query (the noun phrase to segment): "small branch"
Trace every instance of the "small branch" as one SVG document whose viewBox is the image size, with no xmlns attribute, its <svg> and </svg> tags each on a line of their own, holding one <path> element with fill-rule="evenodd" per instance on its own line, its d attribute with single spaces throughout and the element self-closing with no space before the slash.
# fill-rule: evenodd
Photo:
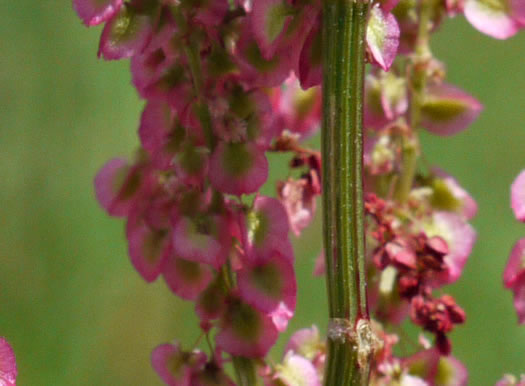
<svg viewBox="0 0 525 386">
<path fill-rule="evenodd" d="M 427 80 L 426 65 L 431 57 L 429 46 L 429 31 L 431 20 L 430 21 L 432 3 L 427 0 L 422 0 L 420 3 L 418 34 L 416 39 L 415 54 L 412 64 L 410 80 L 411 87 L 410 124 L 411 132 L 404 136 L 403 140 L 402 149 L 403 158 L 402 165 L 402 171 L 396 193 L 396 198 L 399 203 L 405 203 L 411 191 L 415 176 L 420 144 L 417 132 L 421 122 L 421 107 L 423 103 L 424 93 Z"/>
</svg>

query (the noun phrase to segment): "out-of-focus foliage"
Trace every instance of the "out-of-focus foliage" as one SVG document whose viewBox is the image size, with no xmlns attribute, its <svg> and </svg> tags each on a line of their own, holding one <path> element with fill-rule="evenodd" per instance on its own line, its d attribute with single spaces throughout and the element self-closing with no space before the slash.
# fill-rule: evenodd
<svg viewBox="0 0 525 386">
<path fill-rule="evenodd" d="M 190 305 L 175 298 L 162 282 L 146 285 L 128 262 L 121 221 L 107 218 L 94 200 L 92 180 L 97 169 L 109 158 L 117 154 L 130 157 L 137 142 L 136 131 L 142 105 L 131 88 L 125 63 L 105 63 L 96 59 L 99 31 L 83 27 L 67 1 L 40 0 L 0 1 L 0 223 L 0 335 L 6 336 L 16 351 L 20 385 L 155 385 L 160 383 L 149 364 L 150 349 L 177 336 L 188 347 L 197 339 L 198 332 L 189 328 L 197 324 Z M 510 249 L 517 238 L 525 236 L 525 227 L 515 221 L 509 206 L 509 186 L 516 174 L 525 167 L 525 71 L 523 66 L 525 34 L 502 42 L 485 37 L 459 18 L 443 25 L 432 44 L 437 56 L 448 65 L 449 80 L 481 100 L 486 109 L 470 129 L 449 139 L 423 134 L 423 145 L 429 163 L 435 162 L 454 175 L 479 202 L 479 214 L 474 223 L 480 237 L 461 281 L 452 288 L 458 302 L 466 308 L 468 321 L 453 334 L 455 355 L 469 367 L 471 385 L 493 384 L 504 372 L 519 373 L 525 371 L 525 328 L 518 327 L 510 293 L 502 289 L 501 276 Z M 311 277 L 314 261 L 320 249 L 320 215 L 316 224 L 296 243 L 299 292 L 297 314 L 286 333 L 317 322 L 322 330 L 326 325 L 325 287 L 322 281 Z M 275 168 L 264 193 L 272 194 L 276 173 Z M 274 156 L 272 165 L 281 165 L 287 160 Z M 277 356 L 282 350 L 282 343 L 274 350 Z"/>
</svg>

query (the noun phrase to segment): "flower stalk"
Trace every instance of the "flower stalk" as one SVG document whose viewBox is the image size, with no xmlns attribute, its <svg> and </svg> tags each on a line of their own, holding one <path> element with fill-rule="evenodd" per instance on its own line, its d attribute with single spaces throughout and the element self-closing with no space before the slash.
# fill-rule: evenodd
<svg viewBox="0 0 525 386">
<path fill-rule="evenodd" d="M 419 137 L 417 131 L 421 123 L 421 107 L 424 101 L 424 92 L 427 81 L 426 69 L 429 61 L 432 57 L 429 46 L 429 30 L 432 2 L 423 0 L 420 5 L 418 30 L 415 48 L 414 60 L 411 71 L 411 93 L 410 118 L 410 135 L 403 138 L 403 159 L 402 170 L 396 195 L 397 201 L 402 204 L 406 202 L 410 193 L 416 173 L 417 161 L 419 153 Z"/>
<path fill-rule="evenodd" d="M 323 225 L 327 288 L 329 301 L 329 315 L 331 322 L 342 319 L 349 328 L 342 338 L 329 331 L 328 354 L 325 376 L 325 385 L 354 385 L 367 383 L 368 376 L 366 366 L 359 365 L 355 328 L 360 319 L 368 319 L 366 292 L 363 184 L 363 129 L 362 125 L 365 51 L 365 37 L 368 9 L 368 3 L 364 1 L 328 0 L 323 3 L 322 45 L 323 49 L 323 121 L 322 140 L 323 162 Z"/>
</svg>

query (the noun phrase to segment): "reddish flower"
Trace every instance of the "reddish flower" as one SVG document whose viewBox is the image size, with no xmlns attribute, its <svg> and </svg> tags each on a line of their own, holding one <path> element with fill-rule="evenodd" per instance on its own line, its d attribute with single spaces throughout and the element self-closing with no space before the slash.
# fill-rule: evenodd
<svg viewBox="0 0 525 386">
<path fill-rule="evenodd" d="M 465 312 L 456 304 L 454 299 L 448 295 L 443 295 L 440 299 L 425 298 L 422 294 L 412 298 L 411 305 L 411 318 L 414 323 L 421 326 L 426 330 L 432 332 L 436 335 L 436 345 L 440 352 L 445 355 L 449 354 L 451 349 L 450 344 L 445 334 L 451 331 L 455 324 L 462 324 L 465 320 Z"/>
<path fill-rule="evenodd" d="M 309 225 L 313 218 L 316 206 L 315 194 L 307 179 L 302 178 L 298 180 L 289 179 L 285 182 L 281 182 L 278 186 L 278 190 L 279 198 L 287 211 L 291 230 L 298 236 L 302 233 L 300 232 Z"/>
<path fill-rule="evenodd" d="M 281 202 L 274 198 L 263 196 L 257 196 L 253 205 L 253 210 L 249 211 L 242 220 L 243 241 L 243 245 L 248 258 L 251 258 L 253 254 L 263 257 L 270 255 L 276 250 L 291 261 L 293 261 L 293 249 L 288 237 L 289 226 L 287 213 Z"/>
<path fill-rule="evenodd" d="M 273 98 L 274 112 L 278 113 L 283 122 L 284 128 L 293 133 L 297 133 L 304 139 L 316 133 L 320 129 L 321 109 L 321 88 L 312 88 L 306 91 L 301 90 L 298 81 L 294 76 L 290 76 L 285 82 L 283 86 L 277 89 L 274 93 Z"/>
<path fill-rule="evenodd" d="M 320 85 L 322 80 L 322 62 L 321 41 L 322 39 L 320 15 L 319 15 L 311 30 L 307 36 L 300 54 L 298 68 L 296 72 L 299 78 L 301 87 L 306 90 L 311 87 Z"/>
<path fill-rule="evenodd" d="M 525 170 L 523 170 L 516 178 L 512 184 L 511 189 L 511 206 L 515 216 L 520 222 L 525 222 Z"/>
<path fill-rule="evenodd" d="M 163 265 L 169 253 L 169 236 L 166 230 L 160 230 L 154 229 L 149 226 L 143 221 L 130 218 L 127 223 L 126 230 L 126 234 L 128 241 L 128 249 L 131 261 L 135 268 L 144 279 L 148 282 L 152 282 L 158 277 L 162 270 Z"/>
<path fill-rule="evenodd" d="M 465 0 L 464 9 L 464 13 L 467 20 L 478 30 L 492 37 L 499 39 L 506 39 L 516 34 L 520 29 L 524 27 L 525 13 L 525 7 L 522 0 L 496 0 L 489 3 L 481 0 Z"/>
<path fill-rule="evenodd" d="M 216 342 L 219 348 L 233 355 L 249 357 L 261 357 L 265 356 L 276 340 L 278 336 L 278 332 L 272 320 L 267 316 L 251 306 L 243 302 L 234 295 L 227 300 L 227 308 L 220 321 L 219 327 L 219 331 L 216 337 Z"/>
<path fill-rule="evenodd" d="M 73 7 L 86 26 L 92 26 L 100 24 L 112 18 L 119 10 L 123 3 L 123 0 L 73 0 Z"/>
<path fill-rule="evenodd" d="M 182 216 L 175 220 L 173 228 L 173 249 L 175 254 L 183 259 L 208 264 L 217 269 L 219 269 L 225 261 L 228 253 L 231 247 L 231 238 L 228 220 L 218 215 L 210 216 L 205 215 L 198 218 L 191 218 Z"/>
<path fill-rule="evenodd" d="M 17 369 L 16 360 L 14 352 L 12 348 L 5 338 L 0 337 L 0 385 L 5 386 L 16 386 L 16 378 L 18 373 Z"/>
<path fill-rule="evenodd" d="M 211 157 L 208 176 L 213 187 L 224 193 L 237 195 L 254 193 L 263 185 L 267 178 L 268 174 L 268 162 L 262 150 L 252 143 L 233 143 L 219 142 Z"/>
<path fill-rule="evenodd" d="M 178 343 L 171 344 L 168 343 L 157 346 L 153 351 L 151 357 L 152 366 L 164 382 L 170 386 L 189 386 L 193 385 L 190 383 L 192 375 L 201 369 L 204 365 L 206 361 L 206 355 L 199 351 L 189 352 L 185 352 L 181 350 Z"/>
<path fill-rule="evenodd" d="M 525 238 L 521 238 L 514 246 L 510 254 L 509 259 L 505 268 L 503 276 L 503 280 L 505 287 L 512 290 L 514 294 L 514 306 L 516 310 L 520 324 L 525 324 Z"/>
<path fill-rule="evenodd" d="M 381 8 L 377 4 L 370 10 L 370 16 L 367 28 L 366 39 L 369 51 L 374 62 L 378 64 L 383 70 L 388 71 L 396 56 L 399 43 L 400 31 L 398 24 L 394 16 Z"/>
<path fill-rule="evenodd" d="M 296 303 L 296 293 L 297 289 L 292 262 L 286 257 L 277 252 L 275 252 L 265 258 L 257 258 L 252 261 L 246 263 L 242 270 L 238 271 L 238 284 L 240 297 L 247 303 L 263 312 L 270 313 L 278 308 L 282 301 L 293 313 Z"/>
<path fill-rule="evenodd" d="M 461 187 L 456 179 L 442 170 L 436 167 L 431 169 L 436 176 L 432 182 L 433 193 L 432 198 L 432 204 L 436 209 L 454 211 L 461 213 L 467 220 L 471 220 L 476 214 L 478 209 L 476 201 L 472 198 L 468 192 Z"/>
<path fill-rule="evenodd" d="M 518 379 L 513 375 L 509 374 L 505 374 L 503 378 L 498 381 L 495 385 L 496 386 L 525 386 L 525 375 L 521 375 L 519 382 Z"/>
<path fill-rule="evenodd" d="M 377 75 L 373 74 L 368 74 L 365 79 L 364 126 L 379 130 L 395 120 L 407 111 L 408 105 L 407 88 L 406 79 L 395 75 L 392 71 L 388 72 L 379 71 Z"/>
<path fill-rule="evenodd" d="M 476 237 L 476 233 L 470 224 L 465 221 L 461 216 L 446 212 L 435 212 L 431 222 L 423 225 L 423 229 L 428 237 L 439 236 L 445 240 L 448 247 L 449 252 L 444 259 L 447 269 L 447 271 L 440 274 L 437 282 L 444 284 L 449 284 L 454 282 L 461 276 L 463 269 L 472 250 Z"/>
<path fill-rule="evenodd" d="M 165 282 L 172 291 L 183 299 L 192 300 L 196 299 L 199 295 L 208 285 L 211 281 L 213 276 L 209 266 L 198 262 L 182 259 L 172 253 L 168 255 L 162 268 L 162 272 Z"/>
<path fill-rule="evenodd" d="M 202 322 L 206 324 L 211 320 L 217 319 L 222 315 L 226 308 L 226 293 L 224 284 L 219 276 L 202 292 L 200 294 L 197 300 L 195 309 Z"/>
<path fill-rule="evenodd" d="M 128 215 L 130 208 L 140 189 L 142 176 L 141 171 L 138 167 L 131 167 L 126 160 L 120 158 L 116 158 L 107 162 L 99 171 L 96 176 L 94 181 L 96 197 L 99 203 L 107 212 L 111 216 L 120 217 L 124 217 Z"/>
<path fill-rule="evenodd" d="M 455 134 L 467 128 L 478 116 L 483 108 L 479 101 L 474 98 L 463 91 L 451 85 L 444 84 L 428 86 L 424 101 L 421 107 L 421 125 L 434 134 L 447 136 Z"/>
<path fill-rule="evenodd" d="M 119 11 L 105 26 L 101 36 L 99 48 L 98 56 L 108 60 L 116 60 L 124 58 L 128 58 L 141 53 L 151 38 L 152 31 L 151 18 L 147 15 L 142 15 L 135 12 L 128 7 L 122 7 Z"/>
<path fill-rule="evenodd" d="M 278 386 L 282 385 L 287 386 L 294 386 L 298 385 L 307 386 L 321 386 L 321 381 L 316 368 L 311 362 L 302 356 L 290 351 L 285 356 L 282 363 L 276 366 L 276 371 L 272 378 L 274 382 L 268 384 Z"/>
</svg>

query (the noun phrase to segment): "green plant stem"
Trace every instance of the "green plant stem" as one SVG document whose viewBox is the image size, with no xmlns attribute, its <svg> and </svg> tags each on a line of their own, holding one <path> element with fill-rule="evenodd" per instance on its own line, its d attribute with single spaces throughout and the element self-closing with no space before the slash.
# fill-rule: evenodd
<svg viewBox="0 0 525 386">
<path fill-rule="evenodd" d="M 427 65 L 432 56 L 429 47 L 429 30 L 431 19 L 432 5 L 432 0 L 422 0 L 420 4 L 419 23 L 414 56 L 411 68 L 410 80 L 411 90 L 410 121 L 411 132 L 403 137 L 402 152 L 403 157 L 402 166 L 402 171 L 396 193 L 396 198 L 399 203 L 405 203 L 409 196 L 416 173 L 416 169 L 420 144 L 417 131 L 421 123 L 421 108 L 424 101 L 424 93 L 426 86 L 427 78 Z"/>
<path fill-rule="evenodd" d="M 363 161 L 362 115 L 363 91 L 364 85 L 365 37 L 368 9 L 368 2 L 360 0 L 323 0 L 322 36 L 323 64 L 323 119 L 322 142 L 323 166 L 323 230 L 326 265 L 326 277 L 330 320 L 341 320 L 348 328 L 342 339 L 329 331 L 327 364 L 325 370 L 325 384 L 342 386 L 368 384 L 368 366 L 359 359 L 355 328 L 359 319 L 368 319 L 366 292 L 363 191 L 362 173 Z"/>
</svg>

